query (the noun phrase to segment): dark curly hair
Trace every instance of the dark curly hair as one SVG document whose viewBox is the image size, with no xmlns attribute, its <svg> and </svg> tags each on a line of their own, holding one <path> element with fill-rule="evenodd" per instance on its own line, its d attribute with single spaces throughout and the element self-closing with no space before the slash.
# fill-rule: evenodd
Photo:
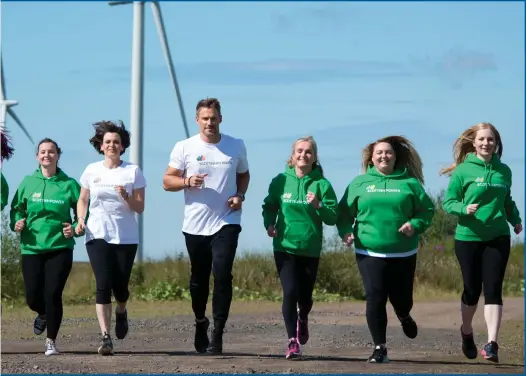
<svg viewBox="0 0 526 376">
<path fill-rule="evenodd" d="M 5 160 L 9 160 L 12 156 L 15 150 L 12 145 L 10 136 L 7 134 L 7 130 L 3 127 L 0 128 L 1 138 L 1 160 L 3 161 Z"/>
<path fill-rule="evenodd" d="M 121 120 L 116 123 L 109 121 L 101 121 L 93 124 L 95 130 L 95 134 L 90 140 L 90 142 L 95 149 L 99 154 L 104 154 L 101 148 L 103 141 L 105 133 L 116 133 L 120 136 L 121 142 L 123 149 L 120 154 L 120 155 L 124 154 L 125 150 L 130 146 L 130 134 L 128 130 L 127 131 L 124 124 Z"/>
</svg>

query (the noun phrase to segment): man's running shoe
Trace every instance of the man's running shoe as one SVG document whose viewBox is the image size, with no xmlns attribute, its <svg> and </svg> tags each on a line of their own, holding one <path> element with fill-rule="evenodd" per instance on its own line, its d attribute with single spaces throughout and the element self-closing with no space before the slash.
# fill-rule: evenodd
<svg viewBox="0 0 526 376">
<path fill-rule="evenodd" d="M 195 325 L 196 329 L 195 328 L 194 347 L 198 353 L 202 353 L 206 352 L 210 342 L 208 335 L 208 330 L 210 322 L 205 316 L 205 321 L 200 322 L 196 321 Z"/>
</svg>

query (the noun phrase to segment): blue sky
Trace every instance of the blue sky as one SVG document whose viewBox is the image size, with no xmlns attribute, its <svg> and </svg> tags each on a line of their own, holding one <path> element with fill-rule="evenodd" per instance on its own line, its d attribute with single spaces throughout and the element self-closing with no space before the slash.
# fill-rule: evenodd
<svg viewBox="0 0 526 376">
<path fill-rule="evenodd" d="M 447 185 L 447 178 L 437 176 L 440 168 L 451 162 L 453 141 L 466 128 L 482 120 L 496 124 L 504 141 L 504 160 L 514 171 L 513 195 L 524 218 L 524 3 L 470 2 L 389 3 L 217 2 L 162 2 L 162 9 L 191 133 L 197 132 L 194 116 L 195 103 L 203 97 L 219 97 L 223 107 L 222 132 L 245 139 L 252 175 L 244 210 L 239 252 L 271 250 L 271 241 L 262 227 L 261 205 L 271 178 L 284 169 L 292 141 L 299 136 L 312 134 L 319 143 L 320 160 L 339 197 L 358 172 L 361 148 L 383 135 L 402 134 L 413 140 L 423 159 L 427 188 L 436 192 Z M 129 125 L 132 6 L 109 7 L 106 2 L 2 2 L 2 50 L 8 98 L 21 102 L 14 108 L 36 141 L 48 136 L 56 140 L 64 151 L 60 164 L 67 174 L 78 179 L 86 165 L 101 158 L 88 143 L 94 121 L 121 119 Z M 158 258 L 185 250 L 181 229 L 183 210 L 183 194 L 163 192 L 162 178 L 175 142 L 185 137 L 176 100 L 149 6 L 145 7 L 145 43 L 144 172 L 148 183 L 145 214 L 144 257 Z M 22 178 L 36 167 L 34 147 L 9 118 L 6 122 L 14 140 L 15 156 L 2 167 L 10 184 L 12 196 Z M 75 260 L 87 260 L 85 249 L 79 240 Z"/>
</svg>

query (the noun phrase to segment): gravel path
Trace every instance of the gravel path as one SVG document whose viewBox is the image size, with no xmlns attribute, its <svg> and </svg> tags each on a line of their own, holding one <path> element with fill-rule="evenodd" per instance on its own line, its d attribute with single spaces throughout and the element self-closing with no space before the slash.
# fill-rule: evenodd
<svg viewBox="0 0 526 376">
<path fill-rule="evenodd" d="M 480 358 L 471 362 L 462 357 L 459 346 L 459 313 L 458 302 L 435 303 L 416 303 L 412 314 L 419 325 L 419 336 L 413 340 L 407 339 L 389 306 L 388 346 L 391 363 L 378 365 L 364 363 L 371 352 L 370 336 L 366 327 L 363 303 L 316 304 L 310 318 L 311 338 L 308 344 L 302 347 L 304 358 L 299 361 L 288 361 L 284 359 L 286 337 L 279 304 L 265 306 L 259 313 L 232 314 L 225 335 L 224 354 L 220 356 L 200 355 L 195 353 L 193 346 L 194 329 L 191 316 L 185 315 L 159 319 L 133 319 L 133 309 L 130 307 L 130 333 L 124 341 L 115 340 L 116 356 L 102 357 L 96 354 L 98 343 L 97 323 L 94 318 L 64 319 L 58 344 L 61 355 L 47 358 L 43 355 L 43 338 L 32 336 L 32 322 L 11 319 L 2 321 L 2 373 L 195 373 L 377 373 L 474 373 L 481 374 L 524 373 L 524 340 L 522 334 L 501 340 L 501 363 L 497 365 L 490 364 Z M 524 321 L 524 299 L 518 298 L 505 300 L 505 320 Z M 484 330 L 483 313 L 478 311 L 475 324 L 477 329 Z M 485 341 L 484 335 L 476 337 L 479 347 Z M 524 332 L 523 325 L 516 332 Z"/>
</svg>

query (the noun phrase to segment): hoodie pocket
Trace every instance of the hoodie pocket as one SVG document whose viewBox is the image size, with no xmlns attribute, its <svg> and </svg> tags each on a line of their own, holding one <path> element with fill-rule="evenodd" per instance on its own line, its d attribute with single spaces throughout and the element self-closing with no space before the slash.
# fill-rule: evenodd
<svg viewBox="0 0 526 376">
<path fill-rule="evenodd" d="M 506 221 L 506 216 L 502 212 L 502 211 L 497 209 L 493 207 L 483 207 L 479 208 L 475 214 L 475 218 L 479 221 L 486 227 L 492 228 L 495 227 L 499 227 L 503 225 L 507 226 Z"/>
<path fill-rule="evenodd" d="M 283 246 L 294 249 L 309 250 L 312 248 L 317 246 L 319 236 L 314 230 L 311 223 L 306 221 L 290 221 L 286 226 L 283 238 Z"/>
</svg>

